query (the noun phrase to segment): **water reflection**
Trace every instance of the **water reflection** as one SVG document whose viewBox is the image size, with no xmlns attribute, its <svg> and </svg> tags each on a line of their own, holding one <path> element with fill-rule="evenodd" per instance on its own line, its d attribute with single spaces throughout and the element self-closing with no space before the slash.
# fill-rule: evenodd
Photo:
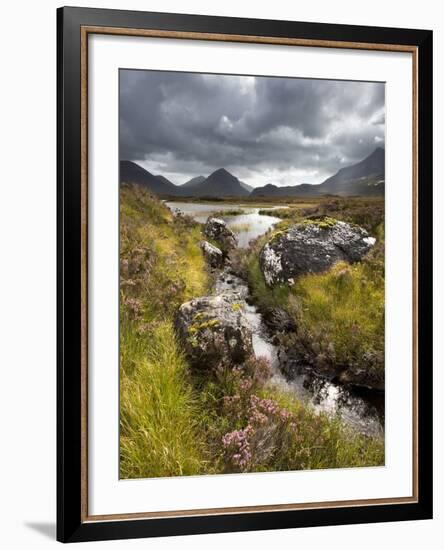
<svg viewBox="0 0 444 550">
<path fill-rule="evenodd" d="M 384 431 L 384 394 L 380 392 L 352 389 L 315 375 L 311 372 L 300 369 L 291 380 L 276 380 L 280 384 L 284 384 L 291 387 L 292 391 L 301 399 L 309 403 L 319 412 L 323 412 L 339 415 L 341 419 L 362 433 L 369 435 L 381 435 Z"/>
<path fill-rule="evenodd" d="M 280 220 L 279 218 L 271 215 L 273 209 L 286 207 L 283 205 L 268 207 L 265 209 L 270 210 L 270 215 L 259 215 L 259 207 L 254 207 L 235 204 L 231 204 L 180 202 L 166 202 L 166 205 L 174 212 L 179 212 L 190 216 L 197 221 L 201 223 L 205 223 L 208 217 L 217 213 L 217 216 L 225 221 L 227 225 L 238 237 L 238 246 L 241 248 L 246 248 L 251 240 L 256 238 L 264 234 Z M 223 211 L 227 211 L 242 210 L 242 214 L 232 215 L 223 215 Z"/>
</svg>

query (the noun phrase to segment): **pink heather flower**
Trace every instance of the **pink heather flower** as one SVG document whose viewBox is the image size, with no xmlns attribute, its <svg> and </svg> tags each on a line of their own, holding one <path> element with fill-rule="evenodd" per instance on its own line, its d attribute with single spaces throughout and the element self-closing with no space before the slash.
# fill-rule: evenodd
<svg viewBox="0 0 444 550">
<path fill-rule="evenodd" d="M 282 420 L 287 421 L 291 417 L 291 413 L 287 410 L 285 409 L 281 409 L 279 412 L 279 414 Z"/>
<path fill-rule="evenodd" d="M 250 416 L 250 420 L 253 424 L 258 425 L 262 425 L 266 423 L 268 419 L 266 415 L 257 411 L 256 411 Z"/>
<path fill-rule="evenodd" d="M 243 470 L 247 468 L 251 460 L 252 456 L 250 448 L 249 436 L 252 434 L 252 428 L 249 424 L 245 429 L 233 431 L 228 433 L 223 436 L 222 441 L 223 445 L 227 452 L 229 458 L 233 465 L 238 467 Z"/>
<path fill-rule="evenodd" d="M 247 392 L 252 388 L 253 382 L 251 379 L 245 379 L 241 381 L 239 385 L 240 390 Z"/>
</svg>

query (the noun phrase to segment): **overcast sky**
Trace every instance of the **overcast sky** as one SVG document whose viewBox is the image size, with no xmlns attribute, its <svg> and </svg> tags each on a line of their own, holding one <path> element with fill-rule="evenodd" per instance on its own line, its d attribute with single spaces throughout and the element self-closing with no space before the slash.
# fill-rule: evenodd
<svg viewBox="0 0 444 550">
<path fill-rule="evenodd" d="M 180 184 L 197 175 L 206 175 L 223 166 L 240 179 L 255 187 L 271 183 L 278 185 L 294 185 L 300 183 L 319 183 L 342 167 L 357 162 L 369 154 L 378 146 L 384 146 L 385 120 L 384 83 L 351 82 L 289 78 L 213 75 L 173 72 L 120 70 L 120 158 L 137 162 L 154 174 L 162 174 L 176 184 Z"/>
</svg>

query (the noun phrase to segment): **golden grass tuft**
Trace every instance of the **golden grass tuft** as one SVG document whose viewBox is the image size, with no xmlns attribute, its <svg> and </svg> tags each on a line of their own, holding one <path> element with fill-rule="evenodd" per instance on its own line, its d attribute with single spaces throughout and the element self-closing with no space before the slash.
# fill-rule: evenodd
<svg viewBox="0 0 444 550">
<path fill-rule="evenodd" d="M 127 369 L 124 363 L 121 372 L 121 401 L 120 474 L 122 478 L 137 478 L 190 475 L 202 473 L 204 462 L 201 450 L 203 445 L 196 422 L 197 415 L 196 402 L 190 382 L 185 359 L 180 351 L 171 323 L 163 322 L 153 330 L 143 348 L 143 352 L 132 350 L 138 357 L 133 369 Z M 123 333 L 122 347 L 129 348 Z M 123 361 L 129 357 L 124 355 Z"/>
</svg>

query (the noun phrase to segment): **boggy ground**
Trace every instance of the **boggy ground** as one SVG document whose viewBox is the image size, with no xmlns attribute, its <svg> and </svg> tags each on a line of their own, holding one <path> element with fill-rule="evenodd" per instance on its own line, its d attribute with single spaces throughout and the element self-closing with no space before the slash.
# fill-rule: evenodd
<svg viewBox="0 0 444 550">
<path fill-rule="evenodd" d="M 273 211 L 283 221 L 274 228 L 272 235 L 268 234 L 251 243 L 248 254 L 237 250 L 232 261 L 236 268 L 248 281 L 253 298 L 267 321 L 276 310 L 283 310 L 292 319 L 295 330 L 285 335 L 278 335 L 279 343 L 288 350 L 290 372 L 293 364 L 305 363 L 321 374 L 335 376 L 344 383 L 348 383 L 383 391 L 384 387 L 384 205 L 383 199 L 346 198 L 325 200 L 309 207 L 291 207 Z M 282 285 L 271 288 L 266 285 L 259 264 L 259 253 L 266 241 L 276 234 L 297 223 L 313 222 L 327 225 L 339 220 L 363 227 L 371 236 L 376 238 L 376 244 L 362 260 L 352 264 L 340 262 L 326 272 L 301 276 L 295 282 L 294 286 Z"/>
<path fill-rule="evenodd" d="M 179 305 L 194 297 L 211 294 L 213 276 L 205 263 L 199 243 L 202 239 L 202 226 L 185 216 L 175 216 L 158 200 L 136 186 L 123 186 L 121 190 L 120 213 L 120 366 L 121 376 L 120 399 L 120 473 L 122 478 L 132 478 L 223 473 L 382 465 L 384 461 L 383 438 L 364 436 L 351 431 L 338 418 L 316 413 L 310 407 L 270 382 L 270 369 L 266 362 L 252 357 L 239 366 L 222 363 L 211 371 L 191 369 L 175 330 L 175 321 Z M 249 252 L 234 258 L 234 265 L 248 277 L 254 299 L 264 307 L 280 304 L 306 329 L 309 346 L 324 345 L 325 329 L 334 347 L 335 358 L 359 357 L 364 345 L 356 336 L 351 347 L 338 328 L 350 308 L 357 311 L 355 322 L 350 324 L 350 332 L 363 321 L 367 343 L 375 348 L 376 322 L 364 316 L 364 307 L 359 304 L 365 284 L 357 283 L 364 275 L 371 282 L 376 299 L 380 299 L 383 262 L 382 252 L 375 250 L 369 264 L 337 267 L 330 273 L 302 278 L 291 290 L 279 288 L 272 291 L 265 286 L 255 257 L 261 242 L 256 242 Z M 336 302 L 331 295 L 329 277 L 338 277 L 337 269 L 347 270 L 351 279 L 347 293 L 338 290 Z M 372 225 L 372 231 L 383 234 L 382 226 L 376 222 L 374 212 L 364 212 L 366 205 L 356 206 L 354 215 Z M 335 304 L 351 292 L 355 296 L 342 303 L 343 314 L 335 313 Z M 367 312 L 381 313 L 368 294 L 366 304 Z M 297 217 L 309 215 L 296 208 L 282 224 L 291 222 L 291 215 Z M 337 213 L 335 217 L 352 215 L 349 208 Z M 319 201 L 308 208 L 325 208 Z M 318 309 L 308 312 L 308 307 L 318 303 Z M 317 324 L 326 323 L 321 330 Z"/>
</svg>

